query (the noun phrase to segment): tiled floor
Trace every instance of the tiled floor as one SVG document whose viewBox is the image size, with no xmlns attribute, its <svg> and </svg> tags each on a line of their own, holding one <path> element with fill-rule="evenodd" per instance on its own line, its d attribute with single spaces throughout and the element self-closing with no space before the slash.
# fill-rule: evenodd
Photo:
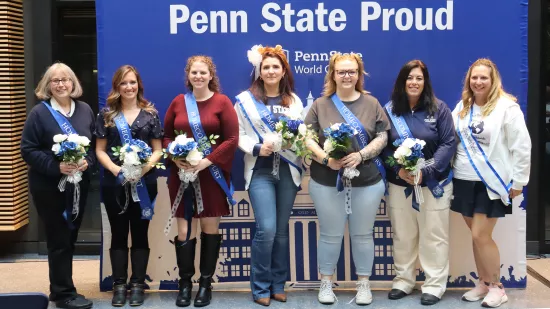
<svg viewBox="0 0 550 309">
<path fill-rule="evenodd" d="M 42 292 L 48 294 L 48 272 L 46 260 L 42 257 L 37 256 L 30 259 L 20 260 L 15 257 L 2 259 L 6 263 L 0 263 L 0 292 Z M 78 257 L 74 264 L 74 280 L 79 292 L 85 295 L 94 301 L 94 308 L 104 309 L 111 308 L 110 301 L 111 294 L 99 292 L 99 262 L 97 257 Z M 528 276 L 528 288 L 524 290 L 508 290 L 509 302 L 500 308 L 550 308 L 550 289 L 532 277 Z M 287 303 L 272 302 L 271 308 L 299 309 L 318 308 L 345 308 L 360 307 L 353 303 L 348 304 L 355 296 L 353 291 L 335 291 L 339 301 L 331 306 L 322 305 L 317 302 L 317 291 L 307 291 L 291 292 Z M 254 308 L 258 309 L 262 307 L 252 302 L 249 292 L 219 291 L 214 293 L 214 299 L 208 308 L 212 309 L 247 308 Z M 387 299 L 387 291 L 373 291 L 374 301 L 368 308 L 427 308 L 419 304 L 420 292 L 416 291 L 411 295 L 399 301 L 391 301 Z M 153 291 L 147 293 L 147 301 L 141 308 L 176 308 L 174 303 L 176 295 L 174 291 L 164 292 Z M 481 308 L 479 303 L 469 303 L 461 301 L 460 298 L 464 291 L 456 290 L 448 290 L 441 302 L 432 308 L 446 309 L 451 308 Z M 550 267 L 550 258 L 546 262 Z M 52 303 L 49 308 L 56 308 Z"/>
</svg>

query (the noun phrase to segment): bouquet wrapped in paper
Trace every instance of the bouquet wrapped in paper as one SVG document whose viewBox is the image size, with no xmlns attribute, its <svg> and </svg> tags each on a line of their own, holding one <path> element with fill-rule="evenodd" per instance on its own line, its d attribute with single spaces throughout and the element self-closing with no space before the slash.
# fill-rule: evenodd
<svg viewBox="0 0 550 309">
<path fill-rule="evenodd" d="M 87 155 L 87 151 L 91 141 L 87 137 L 74 134 L 58 134 L 53 137 L 54 143 L 52 147 L 52 151 L 56 157 L 56 158 L 65 163 L 78 165 L 81 160 Z M 71 175 L 64 175 L 59 182 L 58 187 L 61 192 L 65 192 L 65 187 L 67 182 L 74 184 L 75 188 L 73 198 L 72 214 L 78 217 L 79 210 L 80 188 L 78 183 L 82 180 L 82 171 L 75 170 Z"/>
<path fill-rule="evenodd" d="M 397 148 L 393 156 L 388 157 L 386 164 L 391 167 L 398 165 L 407 170 L 410 174 L 414 176 L 414 190 L 417 203 L 420 204 L 424 202 L 421 186 L 419 185 L 420 175 L 420 170 L 425 167 L 434 164 L 434 159 L 425 160 L 422 150 L 426 143 L 422 140 L 411 138 L 407 138 L 405 139 L 398 139 L 392 144 Z"/>
</svg>

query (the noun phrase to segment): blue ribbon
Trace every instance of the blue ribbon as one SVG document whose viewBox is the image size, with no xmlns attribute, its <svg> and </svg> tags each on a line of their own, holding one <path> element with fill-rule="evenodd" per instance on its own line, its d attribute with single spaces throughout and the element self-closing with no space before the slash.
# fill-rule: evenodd
<svg viewBox="0 0 550 309">
<path fill-rule="evenodd" d="M 146 186 L 143 183 L 143 179 L 138 179 L 140 180 L 136 183 L 136 187 L 140 202 L 139 202 L 141 209 L 141 219 L 152 220 L 154 213 L 154 206 L 156 198 L 152 202 L 149 196 Z M 120 112 L 114 119 L 115 124 L 118 130 L 121 141 L 123 146 L 129 143 L 133 140 L 130 128 L 128 124 Z M 117 177 L 118 183 L 121 183 L 124 179 L 121 171 Z"/>
<path fill-rule="evenodd" d="M 369 140 L 369 136 L 364 127 L 359 120 L 344 104 L 336 94 L 332 94 L 331 98 L 335 105 L 341 115 L 349 125 L 353 127 L 358 133 L 356 139 L 358 142 L 361 149 L 365 148 L 368 144 Z M 382 162 L 380 158 L 377 156 L 371 159 L 374 162 L 382 177 L 386 188 L 385 195 L 387 195 L 387 191 L 386 172 Z M 342 179 L 343 171 L 343 167 L 338 174 L 336 186 L 339 192 L 343 191 L 344 187 Z"/>
<path fill-rule="evenodd" d="M 205 156 L 209 155 L 212 151 L 212 148 L 209 139 L 204 130 L 201 122 L 196 99 L 192 93 L 187 93 L 185 96 L 185 102 L 188 115 L 189 123 L 195 139 L 202 149 Z M 210 173 L 222 189 L 226 195 L 228 201 L 231 205 L 235 205 L 236 201 L 233 199 L 234 189 L 233 185 L 231 181 L 229 187 L 220 168 L 213 164 L 209 166 Z"/>
<path fill-rule="evenodd" d="M 47 108 L 55 120 L 58 124 L 64 134 L 77 134 L 75 130 L 67 119 L 58 112 L 53 109 L 50 104 L 43 101 L 42 102 Z M 69 203 L 66 201 L 65 211 L 62 214 L 68 225 L 71 230 L 75 228 L 72 222 L 72 203 Z"/>
<path fill-rule="evenodd" d="M 267 126 L 272 132 L 276 130 L 275 126 L 278 121 L 271 111 L 267 108 L 265 104 L 258 102 L 249 90 L 249 95 L 257 110 L 261 119 Z M 240 105 L 241 109 L 246 118 L 257 135 L 258 135 L 260 143 L 263 143 L 263 139 L 259 132 L 256 129 L 242 104 Z M 284 150 L 280 158 L 286 162 L 297 170 L 302 176 L 302 168 L 290 160 L 284 157 Z"/>
<path fill-rule="evenodd" d="M 385 106 L 389 116 L 398 134 L 402 140 L 409 138 L 414 138 L 414 137 L 407 124 L 404 117 L 395 115 L 392 111 L 392 103 L 390 100 Z M 435 198 L 439 198 L 443 196 L 444 192 L 443 187 L 450 183 L 452 180 L 453 174 L 452 169 L 448 176 L 443 183 L 440 184 L 437 180 L 433 178 L 425 179 L 426 186 L 428 187 L 432 194 Z M 413 186 L 408 185 L 405 190 L 405 194 L 407 198 L 413 193 L 412 206 L 415 210 L 419 211 L 419 205 L 416 201 L 414 194 Z"/>
<path fill-rule="evenodd" d="M 486 163 L 497 178 L 505 190 L 509 192 L 513 182 L 511 181 L 507 186 L 498 173 L 490 163 L 486 155 L 478 141 L 473 134 L 471 124 L 473 117 L 473 108 L 470 108 L 470 115 L 468 125 L 470 132 L 471 137 L 474 141 L 477 147 L 480 151 Z M 502 196 L 497 191 L 490 187 L 481 174 L 474 163 L 469 152 L 460 130 L 460 114 L 457 117 L 456 131 L 460 139 L 462 145 L 469 160 L 471 165 L 478 176 L 487 188 L 492 192 L 500 196 Z M 509 197 L 508 198 L 508 204 L 511 204 Z"/>
</svg>

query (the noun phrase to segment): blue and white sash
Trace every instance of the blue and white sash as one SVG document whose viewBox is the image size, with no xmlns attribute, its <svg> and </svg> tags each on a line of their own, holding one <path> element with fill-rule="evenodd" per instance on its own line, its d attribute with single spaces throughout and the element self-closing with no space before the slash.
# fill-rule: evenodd
<svg viewBox="0 0 550 309">
<path fill-rule="evenodd" d="M 272 112 L 267 108 L 265 104 L 259 103 L 249 91 L 244 91 L 235 98 L 240 102 L 239 106 L 245 117 L 258 137 L 262 144 L 265 135 L 271 132 L 275 132 L 275 126 L 277 122 Z M 289 150 L 283 150 L 277 154 L 281 156 L 279 157 L 290 165 L 289 166 L 297 170 L 302 175 L 302 159 L 293 152 Z M 252 121 L 252 118 L 257 119 L 261 119 L 261 121 Z M 259 117 L 254 117 L 256 112 Z"/>
<path fill-rule="evenodd" d="M 131 183 L 130 188 L 132 194 L 132 198 L 135 202 L 139 202 L 141 209 L 141 219 L 151 220 L 154 214 L 154 206 L 156 198 L 152 202 L 149 196 L 146 186 L 144 184 L 143 179 L 139 179 L 135 184 Z M 114 118 L 114 122 L 118 130 L 121 141 L 123 146 L 129 143 L 133 140 L 130 128 L 122 113 L 120 113 Z M 123 182 L 124 178 L 121 171 L 117 177 L 119 182 Z M 128 204 L 129 197 L 127 194 L 126 199 L 126 204 Z M 127 207 L 124 207 L 122 213 L 125 212 Z"/>
<path fill-rule="evenodd" d="M 331 99 L 335 105 L 341 115 L 349 125 L 353 127 L 358 133 L 356 139 L 361 149 L 365 148 L 369 142 L 369 138 L 368 134 L 358 118 L 347 108 L 337 95 L 333 94 L 331 97 Z M 385 184 L 386 184 L 386 172 L 381 159 L 377 156 L 371 159 L 375 164 L 382 177 Z M 340 180 L 337 183 L 337 188 L 340 184 L 339 192 L 342 185 Z M 338 177 L 340 179 L 340 174 L 339 172 Z"/>
<path fill-rule="evenodd" d="M 414 137 L 407 124 L 404 118 L 400 116 L 395 115 L 392 111 L 392 103 L 390 100 L 385 106 L 389 116 L 401 140 L 408 138 L 414 138 Z M 436 180 L 432 178 L 425 180 L 427 186 L 435 198 L 439 198 L 443 196 L 444 192 L 444 187 L 452 181 L 453 174 L 452 169 L 447 178 L 441 184 Z M 407 198 L 412 194 L 414 194 L 413 186 L 408 186 L 405 190 L 405 194 Z M 412 206 L 415 210 L 419 211 L 419 205 L 415 197 L 413 195 L 412 202 Z"/>
<path fill-rule="evenodd" d="M 471 125 L 473 116 L 473 108 L 470 108 L 469 115 L 469 120 L 466 124 L 466 121 L 460 122 L 460 115 L 457 115 L 456 122 L 456 131 L 470 163 L 474 170 L 481 180 L 490 191 L 500 196 L 502 201 L 507 201 L 506 204 L 511 204 L 509 197 L 509 192 L 513 182 L 511 182 L 507 185 L 490 162 L 484 151 L 479 143 L 472 133 Z M 462 107 L 463 109 L 463 103 L 461 103 Z"/>
<path fill-rule="evenodd" d="M 185 96 L 185 102 L 190 126 L 195 140 L 199 145 L 200 149 L 202 149 L 205 156 L 209 155 L 213 151 L 208 137 L 205 132 L 201 123 L 200 116 L 196 100 L 192 93 L 187 93 Z M 237 202 L 233 199 L 234 189 L 233 185 L 231 181 L 229 187 L 224 176 L 220 168 L 213 164 L 209 166 L 210 173 L 226 195 L 228 203 L 232 206 Z M 197 178 L 193 183 L 197 204 L 197 213 L 200 214 L 204 209 L 200 187 L 199 178 Z"/>
<path fill-rule="evenodd" d="M 72 223 L 78 216 L 79 212 L 80 188 L 77 182 L 74 185 L 75 187 L 73 195 L 73 201 L 72 205 L 66 203 L 65 211 L 63 212 L 63 216 L 68 224 L 70 229 L 74 229 L 74 224 Z M 68 135 L 73 134 L 78 134 L 67 119 L 58 112 L 53 109 L 51 105 L 43 101 L 42 103 L 45 105 L 55 120 L 58 124 L 64 134 Z M 64 184 L 62 187 L 61 181 L 58 187 L 62 193 L 65 188 Z M 72 215 L 74 215 L 74 219 L 72 219 Z"/>
</svg>

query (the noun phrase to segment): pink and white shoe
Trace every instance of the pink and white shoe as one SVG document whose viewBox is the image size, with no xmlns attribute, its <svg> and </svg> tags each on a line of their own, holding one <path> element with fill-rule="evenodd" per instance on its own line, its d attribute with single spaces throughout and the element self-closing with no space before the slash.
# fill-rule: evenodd
<svg viewBox="0 0 550 309">
<path fill-rule="evenodd" d="M 479 280 L 476 284 L 475 288 L 467 292 L 462 296 L 462 300 L 467 301 L 473 302 L 478 301 L 482 299 L 486 296 L 489 291 L 489 287 L 483 282 Z"/>
<path fill-rule="evenodd" d="M 490 285 L 488 294 L 485 297 L 482 302 L 482 306 L 485 307 L 491 308 L 495 308 L 500 306 L 508 301 L 508 298 L 503 287 L 499 287 L 498 285 L 492 284 Z"/>
</svg>

